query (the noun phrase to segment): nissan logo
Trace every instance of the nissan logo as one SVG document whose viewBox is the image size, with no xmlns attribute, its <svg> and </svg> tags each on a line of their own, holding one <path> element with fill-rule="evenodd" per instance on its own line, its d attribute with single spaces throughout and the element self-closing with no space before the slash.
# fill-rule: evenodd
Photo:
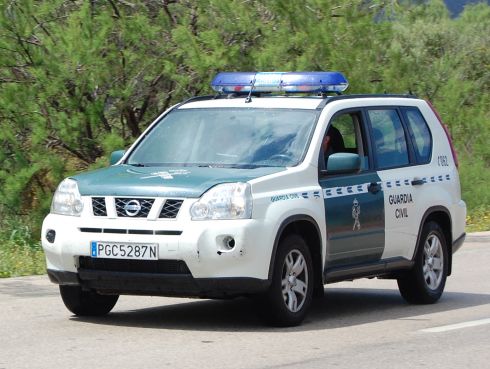
<svg viewBox="0 0 490 369">
<path fill-rule="evenodd" d="M 136 216 L 141 209 L 141 205 L 140 205 L 139 201 L 135 200 L 129 200 L 124 207 L 126 214 L 131 217 Z"/>
</svg>

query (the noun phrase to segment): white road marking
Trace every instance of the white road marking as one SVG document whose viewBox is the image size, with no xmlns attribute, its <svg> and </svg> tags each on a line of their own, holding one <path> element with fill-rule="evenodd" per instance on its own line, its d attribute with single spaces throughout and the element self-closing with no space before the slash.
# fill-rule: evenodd
<svg viewBox="0 0 490 369">
<path fill-rule="evenodd" d="M 452 330 L 470 327 L 482 325 L 486 324 L 490 324 L 490 318 L 486 318 L 488 319 L 484 319 L 478 320 L 465 322 L 454 324 L 443 326 L 425 329 L 419 330 L 419 332 L 430 333 L 437 333 Z"/>
</svg>

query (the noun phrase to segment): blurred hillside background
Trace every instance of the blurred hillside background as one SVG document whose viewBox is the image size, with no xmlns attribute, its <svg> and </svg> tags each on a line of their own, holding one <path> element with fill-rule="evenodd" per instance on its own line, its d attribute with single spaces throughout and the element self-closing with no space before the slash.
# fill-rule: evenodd
<svg viewBox="0 0 490 369">
<path fill-rule="evenodd" d="M 483 2 L 489 3 L 489 0 L 443 0 L 446 5 L 450 13 L 451 18 L 454 18 L 460 15 L 461 12 L 463 12 L 465 6 L 470 5 L 474 5 Z"/>
<path fill-rule="evenodd" d="M 111 151 L 127 148 L 155 118 L 173 104 L 190 97 L 212 92 L 209 85 L 214 75 L 222 71 L 310 71 L 331 70 L 343 72 L 351 84 L 346 93 L 410 93 L 432 102 L 448 127 L 458 154 L 463 197 L 469 208 L 468 226 L 474 230 L 489 229 L 490 181 L 489 119 L 490 113 L 490 8 L 487 2 L 465 5 L 466 1 L 435 0 L 423 1 L 338 0 L 57 0 L 0 0 L 0 263 L 21 244 L 43 254 L 39 247 L 40 226 L 49 209 L 53 193 L 61 179 L 79 172 L 106 166 Z"/>
</svg>

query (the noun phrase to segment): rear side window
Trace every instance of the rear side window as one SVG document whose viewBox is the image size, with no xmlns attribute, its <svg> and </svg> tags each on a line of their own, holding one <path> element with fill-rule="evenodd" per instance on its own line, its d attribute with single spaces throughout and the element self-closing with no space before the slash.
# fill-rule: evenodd
<svg viewBox="0 0 490 369">
<path fill-rule="evenodd" d="M 409 159 L 405 134 L 402 123 L 396 109 L 381 109 L 379 110 L 369 109 L 368 114 L 371 125 L 374 140 L 374 144 L 379 168 L 385 168 L 401 166 L 409 164 Z"/>
<path fill-rule="evenodd" d="M 425 163 L 429 162 L 431 154 L 432 140 L 431 134 L 427 125 L 421 113 L 418 109 L 414 108 L 402 108 L 402 111 L 408 126 L 411 138 L 415 151 L 417 158 L 418 163 Z"/>
</svg>

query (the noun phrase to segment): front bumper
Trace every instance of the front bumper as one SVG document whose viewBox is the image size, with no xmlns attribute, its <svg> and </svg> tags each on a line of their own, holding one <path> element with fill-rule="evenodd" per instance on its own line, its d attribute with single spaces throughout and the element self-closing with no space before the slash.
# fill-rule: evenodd
<svg viewBox="0 0 490 369">
<path fill-rule="evenodd" d="M 150 244 L 158 244 L 158 260 L 179 260 L 184 261 L 194 279 L 237 278 L 251 278 L 261 280 L 268 279 L 271 254 L 278 225 L 275 222 L 265 219 L 192 221 L 185 218 L 169 221 L 148 221 L 144 219 L 96 219 L 90 216 L 75 217 L 50 214 L 44 220 L 42 234 L 42 242 L 46 257 L 48 269 L 75 273 L 79 272 L 81 256 L 91 257 L 91 242 Z M 228 236 L 232 236 L 235 241 L 235 247 L 231 250 L 223 250 L 223 240 Z M 54 242 L 49 242 L 46 237 L 48 230 L 53 230 L 57 233 Z M 125 234 L 113 233 L 120 230 L 126 230 Z"/>
<path fill-rule="evenodd" d="M 84 269 L 79 269 L 77 273 L 48 269 L 47 272 L 51 282 L 62 285 L 80 285 L 87 289 L 94 290 L 102 294 L 152 295 L 157 296 L 184 297 L 223 298 L 266 291 L 269 288 L 271 281 L 245 277 L 229 278 L 195 278 L 190 274 L 161 274 L 139 273 L 96 271 Z"/>
</svg>

